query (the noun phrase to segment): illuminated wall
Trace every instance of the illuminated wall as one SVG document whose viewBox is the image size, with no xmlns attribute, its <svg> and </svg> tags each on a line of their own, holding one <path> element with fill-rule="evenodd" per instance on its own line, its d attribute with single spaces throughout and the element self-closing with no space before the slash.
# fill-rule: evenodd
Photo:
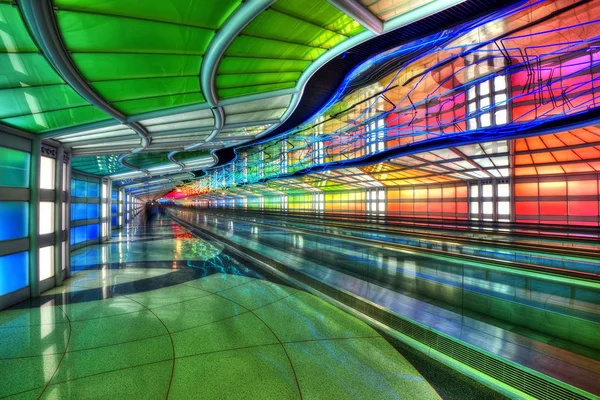
<svg viewBox="0 0 600 400">
<path fill-rule="evenodd" d="M 474 23 L 457 27 L 384 53 L 357 67 L 328 105 L 307 123 L 272 139 L 237 149 L 238 159 L 231 164 L 209 171 L 209 175 L 184 188 L 186 195 L 195 195 L 248 183 L 257 183 L 269 178 L 280 178 L 297 171 L 309 172 L 331 168 L 343 168 L 345 164 L 388 151 L 401 149 L 414 144 L 432 143 L 443 138 L 455 138 L 457 144 L 477 138 L 500 138 L 504 135 L 527 134 L 528 130 L 548 121 L 557 121 L 598 107 L 600 92 L 595 82 L 600 53 L 594 43 L 600 23 L 596 18 L 600 0 L 596 0 L 573 7 L 571 1 L 529 2 L 488 16 Z M 376 72 L 379 65 L 423 48 L 421 54 L 375 82 L 345 94 L 344 88 Z M 506 165 L 491 178 L 509 178 Z"/>
<path fill-rule="evenodd" d="M 3 224 L 0 233 L 0 309 L 40 293 L 61 283 L 68 275 L 68 256 L 69 248 L 67 226 L 68 217 L 69 189 L 66 183 L 69 178 L 70 157 L 63 149 L 26 137 L 12 136 L 0 132 L 0 219 Z"/>
<path fill-rule="evenodd" d="M 238 157 L 233 163 L 209 171 L 207 176 L 180 188 L 176 196 L 210 196 L 219 207 L 239 207 L 244 201 L 218 202 L 222 196 L 247 197 L 245 208 L 336 213 L 380 214 L 416 218 L 437 218 L 598 225 L 598 185 L 591 185 L 600 170 L 600 129 L 591 124 L 587 127 L 539 136 L 527 137 L 530 130 L 548 121 L 557 123 L 570 116 L 587 112 L 600 106 L 600 92 L 597 84 L 600 53 L 594 44 L 600 24 L 598 17 L 599 0 L 573 6 L 571 1 L 530 2 L 383 53 L 356 68 L 326 107 L 305 124 L 274 138 L 236 150 Z M 348 92 L 343 91 L 371 74 L 377 76 L 378 66 L 403 57 L 409 50 L 420 54 L 375 81 Z M 387 161 L 353 168 L 349 164 L 380 153 L 407 149 L 407 155 L 391 156 Z M 432 145 L 442 138 L 453 138 L 456 144 L 441 150 Z M 425 147 L 430 144 L 435 150 L 416 153 L 409 149 L 417 143 Z M 503 136 L 516 134 L 528 138 L 505 140 Z M 299 170 L 304 174 L 301 178 L 286 178 Z M 315 200 L 316 193 L 321 193 L 324 201 Z"/>
<path fill-rule="evenodd" d="M 71 214 L 70 242 L 72 247 L 76 248 L 95 243 L 99 243 L 103 238 L 107 238 L 108 234 L 108 193 L 109 183 L 107 179 L 102 179 L 95 176 L 82 174 L 74 171 L 71 182 Z"/>
</svg>

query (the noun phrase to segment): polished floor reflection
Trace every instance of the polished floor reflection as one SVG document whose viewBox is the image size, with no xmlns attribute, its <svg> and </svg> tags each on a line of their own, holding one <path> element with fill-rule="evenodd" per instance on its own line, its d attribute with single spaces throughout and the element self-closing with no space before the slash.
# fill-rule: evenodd
<svg viewBox="0 0 600 400">
<path fill-rule="evenodd" d="M 140 219 L 114 236 L 112 242 L 77 250 L 72 257 L 74 275 L 64 285 L 43 294 L 40 298 L 0 312 L 0 398 L 105 399 L 217 398 L 294 399 L 441 398 L 413 365 L 372 328 L 313 295 L 265 278 L 226 255 L 223 248 L 198 238 L 161 216 L 151 220 Z"/>
</svg>

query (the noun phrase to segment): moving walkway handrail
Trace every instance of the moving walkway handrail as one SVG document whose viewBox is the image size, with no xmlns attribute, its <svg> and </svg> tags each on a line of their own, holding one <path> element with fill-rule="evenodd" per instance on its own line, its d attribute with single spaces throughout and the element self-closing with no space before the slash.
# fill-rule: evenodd
<svg viewBox="0 0 600 400">
<path fill-rule="evenodd" d="M 518 250 L 538 254 L 548 253 L 559 256 L 571 257 L 600 262 L 600 254 L 595 254 L 589 251 L 553 246 L 542 244 L 529 244 L 510 242 L 495 241 L 487 239 L 477 238 L 466 238 L 454 235 L 445 235 L 429 233 L 421 233 L 395 227 L 382 226 L 376 228 L 362 225 L 359 227 L 355 224 L 325 221 L 315 221 L 311 220 L 309 224 L 352 230 L 361 230 L 370 232 L 391 234 L 406 237 L 410 237 L 429 240 L 448 241 L 464 245 L 477 246 L 491 246 L 511 250 Z M 234 214 L 211 211 L 211 214 L 227 216 Z M 291 217 L 280 215 L 275 219 L 285 220 Z M 299 223 L 308 224 L 305 219 Z M 299 218 L 292 217 L 291 219 L 298 220 Z M 249 218 L 257 218 L 253 216 Z"/>
<path fill-rule="evenodd" d="M 446 231 L 459 228 L 463 232 L 467 232 L 475 234 L 490 234 L 504 236 L 512 236 L 529 238 L 533 237 L 540 238 L 540 232 L 553 231 L 584 235 L 596 235 L 594 236 L 574 236 L 566 234 L 560 235 L 541 234 L 544 239 L 548 239 L 579 242 L 587 242 L 600 245 L 600 229 L 595 227 L 564 225 L 532 224 L 449 219 L 414 218 L 388 217 L 360 214 L 353 215 L 349 214 L 319 213 L 299 212 L 295 211 L 291 213 L 254 210 L 243 210 L 247 214 L 270 215 L 284 216 L 292 218 L 305 218 L 309 217 L 313 220 L 331 221 L 348 220 L 371 224 L 376 223 L 382 226 L 394 227 L 401 224 L 419 229 L 441 230 Z M 496 230 L 482 230 L 492 228 Z M 226 211 L 225 208 L 218 211 Z M 532 233 L 524 232 L 528 230 Z"/>
<path fill-rule="evenodd" d="M 367 244 L 375 247 L 394 251 L 416 253 L 423 256 L 450 259 L 454 261 L 475 263 L 480 267 L 484 268 L 488 266 L 504 269 L 511 273 L 517 273 L 526 271 L 541 275 L 540 278 L 548 278 L 543 276 L 545 274 L 570 278 L 596 285 L 600 282 L 600 274 L 568 270 L 563 269 L 515 262 L 502 260 L 497 260 L 471 255 L 451 253 L 445 251 L 433 249 L 425 249 L 415 246 L 386 242 L 373 239 L 359 238 L 333 233 L 324 233 L 301 228 L 293 228 L 277 226 L 277 228 L 292 232 L 305 233 L 320 237 L 329 238 L 334 237 L 345 241 L 363 245 Z M 227 218 L 244 222 L 248 222 L 241 218 L 237 217 L 227 216 Z M 272 228 L 272 224 L 257 222 L 252 222 L 255 224 L 265 226 Z M 584 282 L 577 282 L 578 285 Z"/>
</svg>

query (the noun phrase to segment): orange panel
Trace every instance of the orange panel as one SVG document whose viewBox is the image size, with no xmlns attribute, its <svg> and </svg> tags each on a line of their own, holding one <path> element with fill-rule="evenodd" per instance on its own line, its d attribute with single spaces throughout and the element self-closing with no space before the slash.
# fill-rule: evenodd
<svg viewBox="0 0 600 400">
<path fill-rule="evenodd" d="M 540 182 L 539 185 L 540 196 L 566 196 L 566 182 Z"/>
<path fill-rule="evenodd" d="M 456 198 L 467 198 L 468 196 L 467 186 L 460 186 L 456 188 Z"/>
<path fill-rule="evenodd" d="M 538 185 L 535 181 L 534 183 L 516 183 L 515 186 L 515 196 L 538 196 Z"/>
<path fill-rule="evenodd" d="M 454 187 L 444 187 L 443 190 L 443 198 L 446 199 L 451 199 L 455 198 L 456 194 L 456 188 Z"/>
<path fill-rule="evenodd" d="M 427 189 L 415 189 L 414 194 L 414 198 L 417 199 L 427 199 L 427 195 L 428 193 Z"/>
<path fill-rule="evenodd" d="M 430 188 L 429 191 L 429 198 L 432 199 L 438 199 L 442 197 L 441 195 L 442 193 L 441 188 Z"/>
<path fill-rule="evenodd" d="M 568 192 L 569 196 L 590 195 L 596 195 L 599 193 L 597 183 L 597 181 L 593 180 L 585 180 L 581 181 L 568 181 Z"/>
</svg>

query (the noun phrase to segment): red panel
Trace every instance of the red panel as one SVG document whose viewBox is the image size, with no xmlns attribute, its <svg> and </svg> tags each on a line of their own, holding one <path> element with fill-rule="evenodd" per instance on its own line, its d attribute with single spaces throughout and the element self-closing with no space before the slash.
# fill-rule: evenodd
<svg viewBox="0 0 600 400">
<path fill-rule="evenodd" d="M 442 210 L 442 203 L 440 202 L 430 202 L 429 205 L 429 211 L 432 212 L 441 212 Z"/>
<path fill-rule="evenodd" d="M 468 213 L 468 203 L 466 202 L 457 202 L 456 205 L 456 212 L 465 214 Z"/>
<path fill-rule="evenodd" d="M 516 202 L 515 207 L 515 211 L 517 215 L 538 215 L 538 202 Z"/>
<path fill-rule="evenodd" d="M 577 216 L 598 216 L 598 212 L 599 202 L 597 201 L 569 201 L 568 208 L 570 215 Z"/>
<path fill-rule="evenodd" d="M 563 216 L 567 214 L 567 206 L 566 201 L 541 201 L 540 204 L 540 215 L 552 215 Z"/>
<path fill-rule="evenodd" d="M 422 212 L 426 213 L 428 210 L 428 203 L 426 202 L 415 202 L 414 205 L 414 211 L 417 212 Z"/>
</svg>

